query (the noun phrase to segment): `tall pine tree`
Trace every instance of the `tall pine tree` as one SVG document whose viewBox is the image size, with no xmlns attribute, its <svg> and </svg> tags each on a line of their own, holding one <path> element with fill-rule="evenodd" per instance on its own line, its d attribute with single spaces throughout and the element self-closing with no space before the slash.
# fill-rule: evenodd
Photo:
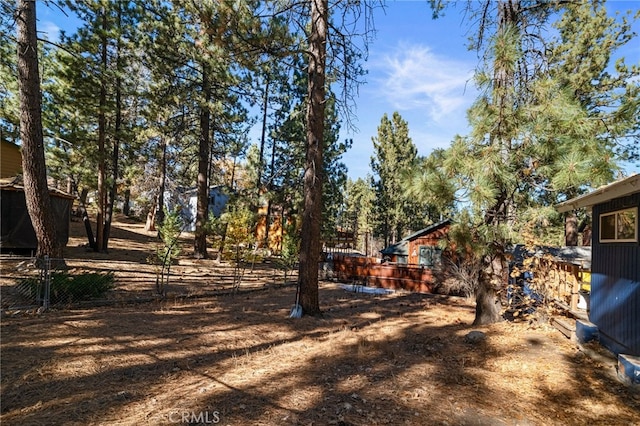
<svg viewBox="0 0 640 426">
<path fill-rule="evenodd" d="M 30 219 L 34 229 L 38 244 L 36 256 L 40 258 L 48 256 L 54 259 L 62 259 L 63 253 L 63 246 L 57 238 L 56 224 L 51 216 L 52 206 L 48 188 L 41 111 L 42 99 L 38 61 L 38 48 L 36 18 L 36 2 L 27 0 L 19 0 L 16 5 L 15 14 L 17 25 L 17 60 L 18 82 L 20 105 L 20 139 L 22 143 L 22 164 L 26 204 Z"/>
<path fill-rule="evenodd" d="M 374 149 L 374 154 L 371 159 L 371 167 L 374 173 L 372 185 L 375 189 L 376 197 L 376 216 L 378 220 L 376 227 L 376 235 L 383 237 L 385 246 L 398 241 L 408 229 L 407 218 L 412 216 L 414 203 L 409 198 L 404 196 L 403 184 L 403 174 L 413 166 L 417 158 L 417 149 L 409 136 L 408 124 L 398 112 L 394 112 L 391 118 L 384 114 L 378 127 L 378 136 L 372 138 Z"/>
<path fill-rule="evenodd" d="M 592 186 L 610 181 L 616 168 L 615 135 L 629 135 L 637 125 L 637 114 L 628 117 L 627 110 L 637 108 L 637 90 L 627 78 L 632 69 L 617 65 L 621 79 L 607 77 L 608 58 L 621 43 L 629 39 L 627 26 L 603 26 L 604 13 L 598 6 L 591 8 L 591 2 L 571 2 L 558 9 L 555 3 L 502 0 L 498 2 L 485 2 L 478 12 L 481 24 L 473 45 L 484 53 L 484 67 L 475 76 L 483 94 L 468 112 L 473 133 L 466 137 L 457 137 L 447 151 L 437 153 L 418 174 L 426 175 L 427 179 L 413 178 L 422 185 L 419 192 L 442 201 L 456 200 L 462 211 L 451 233 L 462 256 L 474 256 L 482 266 L 476 273 L 476 324 L 489 323 L 500 319 L 499 292 L 506 283 L 506 245 L 513 242 L 540 242 L 540 231 L 558 219 L 551 206 Z M 544 49 L 549 36 L 542 30 L 555 11 L 565 14 L 557 23 L 560 34 L 549 51 Z M 625 118 L 613 121 L 621 124 L 621 128 L 606 129 L 604 116 Z M 585 41 L 597 35 L 598 40 L 608 40 L 596 48 Z"/>
</svg>

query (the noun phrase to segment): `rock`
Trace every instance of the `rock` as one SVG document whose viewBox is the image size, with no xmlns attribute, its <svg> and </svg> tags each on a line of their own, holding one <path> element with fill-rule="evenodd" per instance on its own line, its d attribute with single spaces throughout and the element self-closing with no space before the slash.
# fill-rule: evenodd
<svg viewBox="0 0 640 426">
<path fill-rule="evenodd" d="M 470 344 L 478 344 L 486 340 L 486 335 L 485 333 L 480 331 L 475 330 L 470 332 L 464 337 L 464 342 Z"/>
</svg>

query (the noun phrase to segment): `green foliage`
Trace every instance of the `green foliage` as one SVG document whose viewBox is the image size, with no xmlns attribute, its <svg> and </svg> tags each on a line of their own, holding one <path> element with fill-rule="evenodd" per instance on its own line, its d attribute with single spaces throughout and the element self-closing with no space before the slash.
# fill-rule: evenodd
<svg viewBox="0 0 640 426">
<path fill-rule="evenodd" d="M 224 224 L 221 218 L 217 217 L 210 212 L 208 214 L 207 221 L 205 226 L 207 235 L 221 235 L 224 231 Z"/>
<path fill-rule="evenodd" d="M 178 209 L 170 211 L 164 210 L 164 220 L 159 226 L 158 231 L 158 235 L 162 243 L 156 250 L 155 257 L 150 259 L 149 262 L 155 265 L 159 266 L 159 272 L 157 269 L 156 286 L 157 294 L 164 296 L 166 295 L 166 286 L 168 285 L 170 277 L 170 268 L 175 258 L 180 254 L 181 248 L 179 244 L 179 237 L 183 229 L 183 222 Z"/>
<path fill-rule="evenodd" d="M 70 275 L 66 272 L 56 272 L 51 274 L 50 291 L 50 304 L 83 301 L 103 297 L 107 292 L 115 287 L 115 278 L 113 272 L 103 273 L 84 273 L 80 275 Z M 41 283 L 39 278 L 28 278 L 18 281 L 18 287 L 22 294 L 32 299 L 42 295 Z"/>
<path fill-rule="evenodd" d="M 221 221 L 226 224 L 226 246 L 232 251 L 228 254 L 238 263 L 245 259 L 248 254 L 251 250 L 251 245 L 255 242 L 255 238 L 253 230 L 256 224 L 255 215 L 247 206 L 238 205 L 232 208 L 221 216 Z"/>
<path fill-rule="evenodd" d="M 640 102 L 640 63 L 629 64 L 623 57 L 616 57 L 617 49 L 629 43 L 637 43 L 637 35 L 632 32 L 631 23 L 640 18 L 640 11 L 630 12 L 615 16 L 608 15 L 605 0 L 571 2 L 566 5 L 560 19 L 553 23 L 559 34 L 550 44 L 550 74 L 559 86 L 567 90 L 587 112 L 589 117 L 600 124 L 599 138 L 609 140 L 617 157 L 624 160 L 637 160 L 640 155 Z"/>
<path fill-rule="evenodd" d="M 340 213 L 344 204 L 344 196 L 343 192 L 347 181 L 347 168 L 341 160 L 342 155 L 352 146 L 353 142 L 352 140 L 339 141 L 339 136 L 340 126 L 335 104 L 336 102 L 335 96 L 331 94 L 326 102 L 325 111 L 325 126 L 324 130 L 323 163 L 324 170 L 323 175 L 324 180 L 322 197 L 323 203 L 322 222 L 321 233 L 324 238 L 331 238 L 335 233 Z"/>
<path fill-rule="evenodd" d="M 560 19 L 554 23 L 559 32 L 557 37 L 551 40 L 547 68 L 538 67 L 539 59 L 529 56 L 532 47 L 541 40 L 537 25 L 542 25 L 556 6 L 550 4 L 529 9 L 514 9 L 517 13 L 501 15 L 505 11 L 496 7 L 495 27 L 487 26 L 495 31 L 485 55 L 485 67 L 475 78 L 483 93 L 468 111 L 472 132 L 469 136 L 456 138 L 447 150 L 436 151 L 415 168 L 410 181 L 416 189 L 411 193 L 433 202 L 444 208 L 453 204 L 466 209 L 469 219 L 478 238 L 486 242 L 486 248 L 497 242 L 558 242 L 562 233 L 562 220 L 553 208 L 554 204 L 612 180 L 619 158 L 620 138 L 635 133 L 639 122 L 638 99 L 633 89 L 638 67 L 617 66 L 617 75 L 610 74 L 608 67 L 615 49 L 631 39 L 627 21 L 607 17 L 602 2 L 572 2 L 565 5 Z"/>
<path fill-rule="evenodd" d="M 177 209 L 169 211 L 165 207 L 165 215 L 163 223 L 158 226 L 158 234 L 163 245 L 158 248 L 156 252 L 158 263 L 162 265 L 168 265 L 172 263 L 172 260 L 178 257 L 181 251 L 181 247 L 178 243 L 179 238 L 184 226 L 183 221 Z"/>
<path fill-rule="evenodd" d="M 374 214 L 374 207 L 375 193 L 370 184 L 370 179 L 366 179 L 358 178 L 356 181 L 348 180 L 346 185 L 345 194 L 345 205 L 340 224 L 345 229 L 353 232 L 358 238 L 357 247 L 355 248 L 362 252 L 366 252 L 368 248 L 366 239 L 372 234 L 375 219 Z"/>
<path fill-rule="evenodd" d="M 417 149 L 409 136 L 408 122 L 404 121 L 398 112 L 394 112 L 390 120 L 386 113 L 382 118 L 378 130 L 378 135 L 372 139 L 374 147 L 374 155 L 371 159 L 371 167 L 373 171 L 372 185 L 375 189 L 375 216 L 378 220 L 375 226 L 375 234 L 384 238 L 386 244 L 392 241 L 397 241 L 402 238 L 405 232 L 419 229 L 424 223 L 424 212 L 421 212 L 421 207 L 412 199 L 404 196 L 404 184 L 403 173 L 413 167 L 417 158 Z"/>
<path fill-rule="evenodd" d="M 0 140 L 15 143 L 19 140 L 18 92 L 17 69 L 16 57 L 15 53 L 17 49 L 14 37 L 11 36 L 13 29 L 8 27 L 9 23 L 4 21 L 5 18 L 1 18 L 0 23 Z"/>
<path fill-rule="evenodd" d="M 409 169 L 403 176 L 405 186 L 404 191 L 404 195 L 409 198 L 417 201 L 432 208 L 434 212 L 438 212 L 443 216 L 447 217 L 452 215 L 455 207 L 455 195 L 456 189 L 449 173 L 448 170 L 455 170 L 456 165 L 452 164 L 463 158 L 460 153 L 450 155 L 443 149 L 436 149 L 427 157 L 422 157 L 418 159 L 415 166 Z M 455 141 L 452 145 L 452 149 L 460 146 Z M 448 165 L 444 164 L 447 162 L 451 163 Z"/>
<path fill-rule="evenodd" d="M 306 130 L 305 113 L 307 106 L 307 75 L 303 71 L 307 65 L 307 60 L 301 56 L 295 56 L 296 68 L 289 77 L 282 70 L 275 66 L 274 74 L 270 80 L 271 91 L 280 89 L 280 93 L 272 95 L 276 108 L 264 151 L 270 153 L 270 160 L 261 162 L 269 165 L 265 173 L 260 173 L 268 191 L 264 195 L 290 215 L 297 215 L 301 209 L 302 199 L 302 180 L 304 172 Z M 336 95 L 329 91 L 326 97 L 323 142 L 323 176 L 322 213 L 321 232 L 324 237 L 330 237 L 335 232 L 343 202 L 343 191 L 347 178 L 347 168 L 341 160 L 342 155 L 351 147 L 352 140 L 339 141 L 340 123 L 336 103 Z M 261 166 L 259 150 L 256 146 L 250 152 L 250 180 L 255 181 Z"/>
<path fill-rule="evenodd" d="M 245 205 L 237 204 L 230 208 L 228 212 L 224 213 L 221 218 L 222 222 L 226 224 L 226 243 L 225 248 L 228 247 L 225 257 L 233 259 L 235 264 L 233 288 L 236 292 L 241 283 L 246 267 L 246 262 L 255 261 L 254 253 L 252 246 L 255 241 L 255 233 L 252 231 L 255 229 L 256 219 L 255 214 Z"/>
<path fill-rule="evenodd" d="M 632 153 L 620 145 L 622 140 L 634 137 L 640 125 L 640 109 L 637 66 L 627 67 L 621 61 L 616 64 L 616 75 L 611 74 L 611 58 L 617 48 L 631 40 L 630 28 L 625 19 L 619 22 L 607 17 L 603 1 L 529 3 L 517 1 L 485 2 L 470 15 L 481 18 L 478 33 L 472 44 L 475 48 L 485 47 L 483 68 L 475 76 L 482 93 L 467 113 L 472 129 L 470 136 L 456 138 L 447 150 L 435 152 L 414 169 L 411 180 L 418 189 L 414 194 L 426 193 L 425 197 L 443 207 L 454 204 L 459 211 L 448 235 L 459 260 L 454 265 L 464 272 L 474 271 L 475 277 L 467 282 L 474 283 L 477 299 L 476 324 L 484 321 L 482 312 L 488 312 L 487 321 L 498 320 L 494 294 L 505 281 L 505 249 L 511 243 L 541 244 L 562 242 L 563 221 L 552 206 L 612 180 L 619 160 L 631 157 Z M 550 18 L 559 10 L 561 18 L 554 23 L 559 35 L 552 39 L 543 29 Z"/>
<path fill-rule="evenodd" d="M 285 274 L 285 282 L 287 273 L 294 268 L 298 261 L 300 248 L 300 235 L 295 224 L 291 224 L 285 227 L 282 244 L 282 252 L 278 263 L 281 269 L 283 269 Z"/>
<path fill-rule="evenodd" d="M 80 20 L 81 24 L 75 33 L 62 33 L 60 42 L 51 54 L 44 55 L 45 61 L 43 83 L 43 118 L 49 139 L 48 165 L 51 175 L 61 180 L 70 177 L 77 188 L 97 188 L 97 171 L 99 161 L 106 161 L 105 185 L 110 186 L 123 174 L 127 174 L 136 156 L 135 151 L 140 148 L 139 134 L 142 124 L 140 117 L 141 93 L 145 83 L 138 48 L 134 41 L 139 39 L 140 9 L 131 2 L 101 2 L 92 0 L 84 2 L 66 2 L 66 13 L 75 14 Z M 104 150 L 99 149 L 99 137 L 104 137 Z M 106 121 L 100 125 L 101 113 Z"/>
</svg>

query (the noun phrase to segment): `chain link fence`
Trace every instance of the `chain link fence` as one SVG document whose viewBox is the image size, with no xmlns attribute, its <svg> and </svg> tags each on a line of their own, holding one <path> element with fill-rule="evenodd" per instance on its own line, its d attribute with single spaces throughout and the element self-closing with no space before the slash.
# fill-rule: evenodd
<svg viewBox="0 0 640 426">
<path fill-rule="evenodd" d="M 11 314 L 19 312 L 41 312 L 50 308 L 60 309 L 84 306 L 114 305 L 147 302 L 164 299 L 197 298 L 295 285 L 297 281 L 297 265 L 282 264 L 278 259 L 262 259 L 237 265 L 232 262 L 200 261 L 185 258 L 175 262 L 171 269 L 163 271 L 154 263 L 105 259 L 92 259 L 89 252 L 87 258 L 55 259 L 46 258 L 42 259 L 0 255 L 0 309 L 3 314 Z"/>
<path fill-rule="evenodd" d="M 103 298 L 115 285 L 114 273 L 88 272 L 74 273 L 66 268 L 64 260 L 60 259 L 52 259 L 47 256 L 41 259 L 31 258 L 18 262 L 9 274 L 6 264 L 10 263 L 3 259 L 2 288 L 0 295 L 3 310 L 26 310 L 31 309 L 46 310 L 54 306 L 63 306 Z"/>
</svg>

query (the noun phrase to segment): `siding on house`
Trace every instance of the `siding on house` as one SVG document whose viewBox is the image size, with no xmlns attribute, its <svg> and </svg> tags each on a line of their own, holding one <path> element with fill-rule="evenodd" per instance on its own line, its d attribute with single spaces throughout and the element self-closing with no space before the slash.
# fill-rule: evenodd
<svg viewBox="0 0 640 426">
<path fill-rule="evenodd" d="M 180 214 L 186 226 L 185 230 L 191 232 L 195 232 L 195 225 L 197 210 L 197 189 L 191 189 L 187 190 L 181 189 L 173 191 L 165 191 L 164 196 L 165 206 L 168 210 L 172 210 L 176 208 L 180 208 Z M 209 186 L 208 205 L 208 212 L 218 219 L 224 211 L 229 198 L 223 186 Z"/>
<path fill-rule="evenodd" d="M 403 263 L 413 265 L 417 265 L 421 263 L 421 247 L 431 249 L 426 252 L 437 250 L 440 241 L 446 237 L 451 223 L 450 218 L 442 221 L 414 233 L 404 238 L 398 242 L 380 251 L 384 257 L 388 257 L 393 262 Z M 429 256 L 423 249 L 422 253 L 423 261 L 425 253 Z"/>
<path fill-rule="evenodd" d="M 446 237 L 449 227 L 448 225 L 435 230 L 427 235 L 417 238 L 414 240 L 409 241 L 408 264 L 423 264 L 420 262 L 421 252 L 421 247 L 432 248 L 437 248 L 439 244 L 439 241 Z"/>
<path fill-rule="evenodd" d="M 439 242 L 446 237 L 451 221 L 447 219 L 416 232 L 404 238 L 400 241 L 381 250 L 381 254 L 391 262 L 380 262 L 380 259 L 368 257 L 352 256 L 333 254 L 333 267 L 338 279 L 342 281 L 352 282 L 356 281 L 365 283 L 371 286 L 393 289 L 401 289 L 416 292 L 428 293 L 433 291 L 435 283 L 433 268 L 440 267 L 440 253 Z"/>
<path fill-rule="evenodd" d="M 640 356 L 640 242 L 600 242 L 600 215 L 619 210 L 636 207 L 640 207 L 640 192 L 624 197 L 593 206 L 593 246 L 591 285 L 591 304 L 590 321 L 597 325 L 602 343 L 614 352 Z"/>
<path fill-rule="evenodd" d="M 0 144 L 0 178 L 14 177 L 19 174 L 20 174 L 22 169 L 20 148 L 14 144 L 3 140 Z"/>
<path fill-rule="evenodd" d="M 434 279 L 432 270 L 426 267 L 415 265 L 380 263 L 380 259 L 369 257 L 353 256 L 338 254 L 333 254 L 333 270 L 338 280 L 344 282 L 355 282 L 364 283 L 369 286 L 398 290 L 405 290 L 414 292 L 431 293 L 434 287 Z"/>
<path fill-rule="evenodd" d="M 281 253 L 284 233 L 283 228 L 283 220 L 282 209 L 278 206 L 272 205 L 269 217 L 268 240 L 266 248 L 275 253 Z M 258 219 L 256 227 L 256 239 L 260 247 L 264 248 L 264 242 L 267 231 L 267 215 L 268 205 L 264 204 L 259 207 L 258 214 Z"/>
</svg>

